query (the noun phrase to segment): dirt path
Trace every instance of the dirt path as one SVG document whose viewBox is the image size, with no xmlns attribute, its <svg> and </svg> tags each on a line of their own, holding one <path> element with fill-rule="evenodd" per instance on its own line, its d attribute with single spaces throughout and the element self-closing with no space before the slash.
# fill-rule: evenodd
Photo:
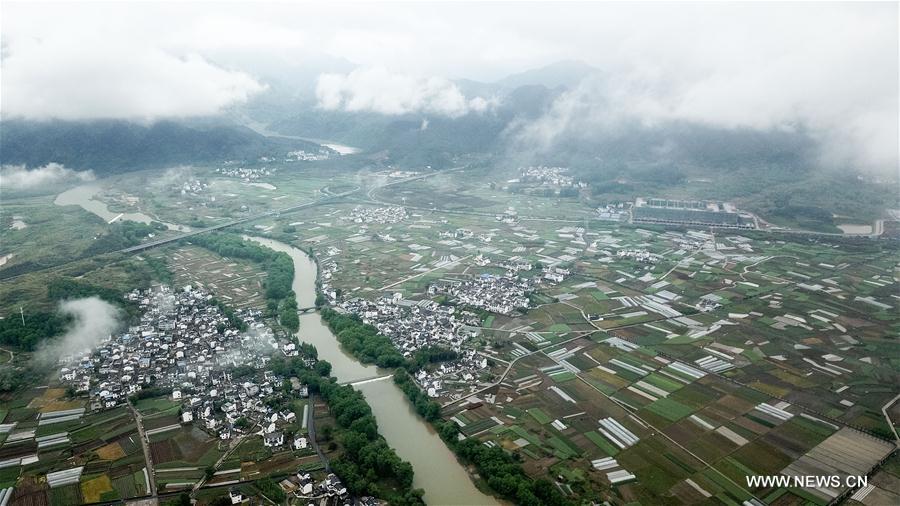
<svg viewBox="0 0 900 506">
<path fill-rule="evenodd" d="M 155 475 L 149 443 L 142 424 L 142 416 L 129 401 L 127 405 L 135 419 L 139 435 L 145 458 L 145 463 L 151 490 L 147 491 L 150 496 L 155 499 L 158 494 L 155 479 Z"/>
</svg>

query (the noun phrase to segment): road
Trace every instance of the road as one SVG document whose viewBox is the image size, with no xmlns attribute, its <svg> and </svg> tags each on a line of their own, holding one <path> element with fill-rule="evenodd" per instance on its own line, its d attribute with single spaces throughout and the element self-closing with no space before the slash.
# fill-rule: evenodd
<svg viewBox="0 0 900 506">
<path fill-rule="evenodd" d="M 884 416 L 889 427 L 893 433 L 897 444 L 900 446 L 900 436 L 897 431 L 894 423 L 889 415 L 888 410 L 890 407 L 892 405 L 900 399 L 900 392 L 897 395 L 882 407 L 882 412 Z"/>
<path fill-rule="evenodd" d="M 402 279 L 393 283 L 383 286 L 379 290 L 383 291 L 403 283 L 422 276 L 438 270 L 446 268 L 455 266 L 471 257 L 473 255 L 469 255 L 447 263 L 419 273 Z"/>
<path fill-rule="evenodd" d="M 256 424 L 248 430 L 247 434 L 242 434 L 235 439 L 230 441 L 229 448 L 216 462 L 212 467 L 214 472 L 218 471 L 221 465 L 231 454 L 234 450 L 238 448 L 243 440 L 248 434 L 252 434 L 253 429 L 256 429 Z M 205 485 L 207 478 L 205 474 L 202 478 L 196 482 L 192 488 L 191 495 L 192 495 L 203 486 Z"/>
<path fill-rule="evenodd" d="M 347 197 L 362 190 L 358 187 L 347 191 L 335 194 L 330 194 L 322 198 L 309 202 L 288 207 L 264 212 L 204 228 L 153 241 L 143 243 L 116 251 L 95 254 L 76 258 L 52 265 L 41 267 L 14 275 L 3 277 L 0 281 L 7 281 L 38 272 L 59 268 L 77 261 L 82 261 L 112 253 L 129 254 L 143 251 L 198 235 L 269 217 L 275 216 L 321 205 Z M 371 192 L 384 187 L 427 178 L 450 171 L 460 170 L 466 167 L 458 167 L 444 171 L 437 171 L 391 182 L 381 186 L 375 187 L 369 190 Z"/>
<path fill-rule="evenodd" d="M 313 394 L 308 397 L 308 404 L 309 408 L 307 411 L 307 427 L 309 439 L 320 460 L 324 463 L 326 472 L 331 472 L 330 463 L 327 458 L 321 450 L 318 444 L 315 428 L 314 408 L 315 404 L 315 395 Z"/>
<path fill-rule="evenodd" d="M 236 225 L 268 217 L 275 216 L 291 212 L 324 204 L 330 201 L 345 197 L 359 191 L 359 189 L 355 189 L 349 191 L 331 195 L 309 202 L 280 209 L 265 212 L 239 219 L 200 229 L 155 241 L 151 241 L 117 251 L 120 253 L 132 253 L 179 241 L 186 238 L 230 227 Z"/>
<path fill-rule="evenodd" d="M 453 405 L 484 392 L 501 384 L 507 375 L 519 360 L 543 351 L 539 349 L 520 356 L 512 360 L 496 382 L 490 384 L 474 392 L 463 396 L 458 399 L 447 402 L 441 405 L 442 409 Z M 575 340 L 580 339 L 601 331 L 602 330 L 594 330 L 585 332 L 571 338 L 554 344 L 549 347 L 555 347 L 563 345 Z M 489 359 L 494 357 L 485 356 Z"/>
<path fill-rule="evenodd" d="M 145 463 L 151 490 L 147 490 L 151 498 L 156 499 L 158 495 L 155 479 L 155 473 L 153 464 L 151 451 L 149 445 L 149 441 L 144 431 L 142 421 L 142 416 L 128 400 L 128 407 L 135 419 L 139 435 L 145 458 Z"/>
<path fill-rule="evenodd" d="M 742 273 L 738 275 L 743 281 L 747 281 L 745 276 L 751 273 L 750 269 L 768 261 L 778 258 L 790 258 L 800 261 L 799 257 L 791 255 L 776 255 L 772 256 L 768 256 L 752 264 L 743 267 Z M 767 275 L 766 273 L 754 272 L 759 276 L 767 278 L 772 278 L 776 280 L 780 283 L 790 283 L 790 281 L 776 276 Z"/>
<path fill-rule="evenodd" d="M 0 352 L 4 352 L 9 354 L 9 362 L 11 362 L 13 361 L 15 356 L 13 351 L 4 348 L 0 348 Z"/>
</svg>

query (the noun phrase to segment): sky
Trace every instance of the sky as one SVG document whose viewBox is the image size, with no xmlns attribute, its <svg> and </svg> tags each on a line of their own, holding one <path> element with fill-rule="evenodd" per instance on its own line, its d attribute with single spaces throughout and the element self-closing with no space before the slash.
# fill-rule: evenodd
<svg viewBox="0 0 900 506">
<path fill-rule="evenodd" d="M 322 108 L 397 114 L 417 113 L 457 117 L 468 114 L 489 114 L 498 97 L 464 95 L 454 80 L 496 81 L 508 75 L 563 60 L 579 60 L 601 69 L 604 79 L 588 79 L 562 97 L 530 130 L 549 139 L 574 123 L 595 124 L 628 117 L 649 124 L 680 119 L 724 128 L 807 129 L 820 139 L 828 154 L 861 164 L 896 170 L 898 152 L 898 3 L 511 3 L 242 3 L 4 3 L 0 26 L 3 117 L 78 119 L 117 118 L 141 120 L 214 115 L 266 91 L 281 74 L 306 76 Z"/>
</svg>

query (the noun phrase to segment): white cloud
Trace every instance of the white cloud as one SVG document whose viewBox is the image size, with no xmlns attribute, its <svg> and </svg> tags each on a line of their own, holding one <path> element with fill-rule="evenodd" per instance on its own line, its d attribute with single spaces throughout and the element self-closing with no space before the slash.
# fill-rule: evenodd
<svg viewBox="0 0 900 506">
<path fill-rule="evenodd" d="M 59 312 L 64 315 L 71 316 L 73 320 L 70 326 L 63 335 L 51 341 L 39 348 L 35 354 L 35 359 L 47 364 L 52 364 L 57 362 L 59 358 L 90 351 L 110 336 L 120 325 L 120 312 L 118 308 L 97 297 L 84 298 L 62 301 L 59 306 Z"/>
<path fill-rule="evenodd" d="M 323 107 L 388 112 L 429 111 L 450 116 L 491 108 L 488 100 L 462 96 L 449 79 L 497 80 L 509 74 L 563 60 L 583 60 L 614 79 L 608 88 L 582 89 L 576 102 L 602 103 L 608 93 L 625 107 L 608 106 L 647 122 L 676 118 L 725 127 L 776 128 L 793 125 L 815 130 L 832 157 L 896 167 L 898 52 L 897 4 L 889 2 L 831 3 L 556 2 L 552 3 L 413 3 L 400 7 L 379 2 L 347 3 L 78 3 L 54 4 L 5 2 L 3 15 L 2 110 L 28 116 L 97 117 L 187 116 L 209 114 L 245 100 L 264 86 L 251 72 L 288 82 L 287 75 L 310 76 L 345 66 L 318 68 L 311 62 L 347 59 L 362 69 L 354 73 L 322 76 L 319 98 Z M 607 115 L 608 107 L 586 106 Z"/>
<path fill-rule="evenodd" d="M 0 168 L 0 187 L 12 190 L 28 190 L 50 185 L 75 181 L 83 182 L 93 180 L 95 177 L 92 171 L 78 171 L 66 168 L 62 165 L 57 163 L 49 163 L 47 165 L 29 170 L 23 165 L 5 165 Z"/>
<path fill-rule="evenodd" d="M 821 163 L 836 166 L 849 164 L 859 169 L 897 168 L 898 146 L 897 97 L 885 90 L 864 95 L 849 89 L 842 93 L 833 88 L 823 94 L 817 84 L 833 77 L 814 74 L 790 78 L 777 68 L 770 67 L 729 74 L 711 75 L 704 79 L 676 84 L 669 78 L 621 74 L 617 76 L 588 78 L 555 100 L 547 112 L 535 121 L 515 124 L 509 128 L 521 145 L 533 146 L 540 150 L 551 150 L 561 138 L 593 136 L 615 133 L 624 123 L 634 123 L 649 127 L 680 121 L 727 129 L 748 128 L 763 131 L 775 130 L 794 131 L 801 128 L 819 142 Z"/>
<path fill-rule="evenodd" d="M 482 97 L 467 99 L 455 84 L 445 78 L 435 77 L 420 77 L 409 75 L 392 73 L 382 67 L 360 68 L 347 74 L 323 74 L 319 76 L 316 90 L 316 94 L 320 107 L 330 110 L 343 110 L 353 112 L 367 111 L 390 115 L 414 113 L 428 113 L 454 118 L 473 112 L 482 112 L 488 109 L 490 102 Z"/>
<path fill-rule="evenodd" d="M 812 8 L 806 5 L 766 4 L 762 6 L 719 5 L 711 9 L 674 11 L 668 19 L 657 16 L 646 18 L 638 29 L 616 46 L 618 54 L 606 58 L 602 76 L 590 78 L 559 98 L 542 118 L 532 124 L 519 125 L 522 142 L 548 148 L 560 137 L 615 130 L 625 120 L 650 126 L 673 121 L 686 121 L 724 129 L 789 130 L 802 129 L 819 141 L 822 163 L 898 171 L 898 38 L 896 5 L 841 6 L 834 4 Z"/>
<path fill-rule="evenodd" d="M 246 101 L 249 96 L 264 89 L 263 85 L 246 73 L 216 66 L 190 48 L 178 52 L 163 47 L 160 41 L 143 36 L 139 31 L 128 33 L 129 27 L 94 19 L 85 25 L 78 24 L 75 19 L 65 21 L 73 26 L 55 25 L 51 22 L 46 26 L 15 26 L 8 35 L 4 31 L 2 69 L 2 113 L 4 118 L 53 119 L 75 120 L 86 119 L 124 119 L 147 120 L 212 115 L 233 104 Z"/>
</svg>

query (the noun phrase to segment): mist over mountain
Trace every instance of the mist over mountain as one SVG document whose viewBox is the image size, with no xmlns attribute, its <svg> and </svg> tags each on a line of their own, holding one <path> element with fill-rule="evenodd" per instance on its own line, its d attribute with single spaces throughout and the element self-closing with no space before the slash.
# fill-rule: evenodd
<svg viewBox="0 0 900 506">
<path fill-rule="evenodd" d="M 801 128 L 790 130 L 782 129 L 722 128 L 698 122 L 671 120 L 648 123 L 632 118 L 613 118 L 611 114 L 585 108 L 584 117 L 576 118 L 580 104 L 569 105 L 564 118 L 559 110 L 561 101 L 586 78 L 603 78 L 598 70 L 580 62 L 561 62 L 488 83 L 465 80 L 454 83 L 467 99 L 480 96 L 492 98 L 494 104 L 486 111 L 469 113 L 457 117 L 425 112 L 386 114 L 369 111 L 327 110 L 308 98 L 289 101 L 289 105 L 279 107 L 276 102 L 285 98 L 276 85 L 238 109 L 246 117 L 267 125 L 271 131 L 294 136 L 326 138 L 386 154 L 392 163 L 444 167 L 454 164 L 454 159 L 475 153 L 492 157 L 502 166 L 553 163 L 576 166 L 608 175 L 635 166 L 678 164 L 694 174 L 731 170 L 736 167 L 759 167 L 768 163 L 770 169 L 785 169 L 797 176 L 816 164 L 817 141 Z"/>
<path fill-rule="evenodd" d="M 510 75 L 495 83 L 511 90 L 525 86 L 538 85 L 551 89 L 560 87 L 571 89 L 575 87 L 588 76 L 599 73 L 599 69 L 577 60 L 556 62 L 542 67 L 531 69 Z"/>
<path fill-rule="evenodd" d="M 300 140 L 268 137 L 259 134 L 244 126 L 227 124 L 190 124 L 184 121 L 167 120 L 144 124 L 122 120 L 67 121 L 43 121 L 7 120 L 0 123 L 0 159 L 4 165 L 44 166 L 49 163 L 59 163 L 73 170 L 91 170 L 98 175 L 183 164 L 225 161 L 230 159 L 254 160 L 262 156 L 282 155 L 288 151 L 296 149 L 316 150 L 320 148 L 317 144 Z"/>
<path fill-rule="evenodd" d="M 564 61 L 508 76 L 492 83 L 467 80 L 438 83 L 438 93 L 459 93 L 465 102 L 481 98 L 489 103 L 481 110 L 452 115 L 447 109 L 415 110 L 395 114 L 342 107 L 323 107 L 310 80 L 324 69 L 351 69 L 346 62 L 328 61 L 321 67 L 293 70 L 277 77 L 265 75 L 268 89 L 216 118 L 146 122 L 140 123 L 124 120 L 54 121 L 3 120 L 0 141 L 0 158 L 5 165 L 18 164 L 35 167 L 58 162 L 73 170 L 94 170 L 97 175 L 146 168 L 237 159 L 250 160 L 294 149 L 319 149 L 315 144 L 297 139 L 261 135 L 247 126 L 262 127 L 269 133 L 346 143 L 399 166 L 445 168 L 473 156 L 486 157 L 499 167 L 548 163 L 573 166 L 595 181 L 628 176 L 630 171 L 645 171 L 655 167 L 676 167 L 679 177 L 703 177 L 754 169 L 760 177 L 799 181 L 816 169 L 821 170 L 822 139 L 815 138 L 801 125 L 794 128 L 721 127 L 707 122 L 665 118 L 649 121 L 631 115 L 613 92 L 600 99 L 583 91 L 586 83 L 607 83 L 607 74 L 582 62 Z M 835 165 L 827 170 L 856 173 L 858 169 L 851 165 Z M 431 107 L 403 102 L 398 105 L 410 109 Z"/>
</svg>

